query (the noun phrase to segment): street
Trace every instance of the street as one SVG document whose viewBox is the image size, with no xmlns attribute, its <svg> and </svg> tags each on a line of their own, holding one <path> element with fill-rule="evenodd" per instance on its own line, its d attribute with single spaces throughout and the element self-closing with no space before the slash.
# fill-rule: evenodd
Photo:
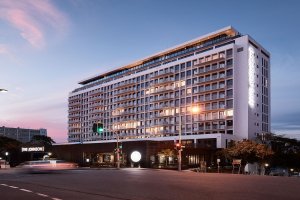
<svg viewBox="0 0 300 200">
<path fill-rule="evenodd" d="M 5 200 L 16 199 L 20 200 L 25 199 L 32 199 L 73 200 L 77 199 L 94 200 L 111 200 L 115 199 L 124 200 L 139 200 L 143 199 L 152 200 L 167 200 L 171 199 L 182 200 L 192 200 L 197 199 L 206 200 L 231 199 L 229 200 L 240 199 L 246 200 L 261 199 L 269 199 L 276 200 L 289 199 L 287 200 L 299 199 L 300 193 L 299 187 L 300 181 L 300 177 L 277 177 L 249 175 L 223 174 L 214 174 L 190 172 L 182 172 L 162 170 L 144 169 L 135 169 L 123 169 L 119 170 L 113 169 L 79 169 L 67 172 L 61 172 L 46 174 L 31 174 L 17 173 L 14 169 L 4 170 L 0 170 L 0 199 Z"/>
</svg>

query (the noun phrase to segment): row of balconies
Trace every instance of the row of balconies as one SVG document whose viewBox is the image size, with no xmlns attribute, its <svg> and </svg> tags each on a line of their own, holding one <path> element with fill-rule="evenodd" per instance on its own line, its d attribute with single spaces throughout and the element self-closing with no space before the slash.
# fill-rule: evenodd
<svg viewBox="0 0 300 200">
<path fill-rule="evenodd" d="M 171 75 L 175 73 L 175 70 L 173 69 L 168 69 L 166 70 L 157 72 L 151 75 L 150 74 L 150 79 L 158 78 L 162 76 L 164 76 Z"/>
<path fill-rule="evenodd" d="M 176 105 L 174 104 L 166 104 L 162 105 L 157 105 L 149 108 L 150 112 L 152 110 L 158 110 L 166 108 L 174 107 Z"/>
<path fill-rule="evenodd" d="M 161 93 L 174 91 L 174 87 L 164 87 L 162 88 L 157 89 L 154 91 L 150 93 L 152 94 L 156 94 Z"/>
<path fill-rule="evenodd" d="M 125 111 L 117 113 L 115 113 L 115 116 L 126 115 L 134 114 L 138 111 L 134 110 L 129 110 L 131 111 Z"/>
<path fill-rule="evenodd" d="M 139 104 L 131 102 L 127 103 L 124 103 L 118 104 L 115 106 L 115 110 L 117 108 L 126 108 L 130 107 L 141 106 Z"/>
<path fill-rule="evenodd" d="M 128 81 L 122 82 L 118 84 L 117 83 L 114 87 L 114 89 L 118 89 L 124 87 L 125 86 L 129 86 L 134 85 L 138 82 L 135 80 L 130 80 Z"/>
<path fill-rule="evenodd" d="M 207 64 L 220 61 L 225 60 L 225 54 L 218 54 L 220 55 L 212 56 L 208 56 L 204 58 L 200 59 L 197 61 L 193 63 L 195 67 L 196 66 L 207 65 Z"/>
<path fill-rule="evenodd" d="M 99 107 L 103 107 L 105 105 L 101 102 L 99 103 L 94 103 L 89 106 L 91 108 Z"/>
<path fill-rule="evenodd" d="M 209 82 L 214 81 L 221 80 L 219 79 L 223 80 L 225 78 L 225 74 L 223 73 L 219 73 L 218 75 L 210 76 L 203 77 L 199 77 L 197 81 L 196 79 L 194 82 L 194 84 L 200 84 Z"/>
<path fill-rule="evenodd" d="M 135 99 L 138 97 L 135 95 L 130 95 L 122 97 L 121 97 L 114 99 L 114 103 L 125 101 L 132 100 L 130 99 Z"/>
<path fill-rule="evenodd" d="M 233 64 L 226 64 L 225 66 L 225 63 L 217 63 L 219 64 L 209 66 L 201 67 L 193 69 L 197 71 L 194 71 L 194 75 L 204 75 L 208 73 L 212 73 L 217 72 L 221 70 L 221 71 L 225 71 L 225 67 L 226 69 L 231 68 L 233 67 Z"/>
<path fill-rule="evenodd" d="M 150 86 L 150 87 L 163 84 L 169 84 L 171 82 L 175 82 L 175 78 L 172 78 L 171 77 L 164 79 L 160 79 L 156 81 L 154 81 L 149 84 Z"/>
<path fill-rule="evenodd" d="M 131 87 L 131 88 L 124 89 L 115 91 L 114 94 L 117 95 L 122 95 L 134 92 L 137 92 L 137 89 L 135 87 Z"/>
<path fill-rule="evenodd" d="M 89 92 L 89 96 L 100 95 L 98 94 L 102 94 L 105 92 L 102 90 L 96 90 Z"/>
<path fill-rule="evenodd" d="M 73 113 L 75 114 L 71 114 L 67 117 L 72 118 L 80 117 L 80 114 L 78 113 Z"/>
<path fill-rule="evenodd" d="M 95 97 L 89 98 L 89 102 L 97 101 L 102 100 L 103 100 L 103 97 L 97 96 Z"/>
<path fill-rule="evenodd" d="M 174 95 L 168 95 L 160 97 L 150 99 L 150 103 L 158 101 L 162 101 L 172 99 L 176 98 L 175 97 Z"/>
<path fill-rule="evenodd" d="M 80 107 L 79 106 L 77 107 L 69 107 L 69 111 L 68 109 L 69 113 L 79 112 L 80 111 Z"/>
<path fill-rule="evenodd" d="M 79 101 L 75 101 L 73 102 L 69 102 L 69 107 L 74 106 L 80 105 L 82 103 Z"/>
</svg>

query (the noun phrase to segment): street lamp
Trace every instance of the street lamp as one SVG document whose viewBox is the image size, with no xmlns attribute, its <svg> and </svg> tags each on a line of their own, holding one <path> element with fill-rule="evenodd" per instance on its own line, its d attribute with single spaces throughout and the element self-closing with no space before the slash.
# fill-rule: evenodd
<svg viewBox="0 0 300 200">
<path fill-rule="evenodd" d="M 182 167 L 182 143 L 181 139 L 182 133 L 182 127 L 181 110 L 181 106 L 179 109 L 179 138 L 178 147 L 179 145 L 178 152 L 178 171 L 181 171 Z M 194 113 L 195 114 L 200 112 L 200 108 L 197 106 L 193 106 L 191 110 L 193 114 Z"/>
<path fill-rule="evenodd" d="M 265 167 L 268 167 L 270 165 L 267 163 L 265 163 Z"/>
<path fill-rule="evenodd" d="M 6 160 L 6 162 L 9 162 L 9 157 L 8 159 L 9 152 L 5 152 Z"/>
<path fill-rule="evenodd" d="M 116 132 L 118 131 L 115 132 L 117 139 L 116 149 L 117 157 L 117 169 L 120 169 L 120 155 L 119 140 L 119 134 Z"/>
</svg>

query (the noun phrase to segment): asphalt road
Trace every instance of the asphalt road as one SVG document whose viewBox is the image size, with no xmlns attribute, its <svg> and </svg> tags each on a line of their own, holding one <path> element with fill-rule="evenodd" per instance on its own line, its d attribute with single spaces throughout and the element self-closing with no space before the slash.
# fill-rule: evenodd
<svg viewBox="0 0 300 200">
<path fill-rule="evenodd" d="M 31 174 L 17 173 L 12 170 L 0 170 L 0 200 L 11 200 L 15 199 L 20 200 L 45 200 L 49 199 L 56 200 L 74 200 L 78 199 L 87 200 L 170 200 L 253 200 L 259 199 L 286 200 L 300 200 L 300 177 L 277 177 L 249 175 L 215 174 L 209 174 L 190 172 L 182 172 L 161 170 L 141 169 L 120 169 L 122 170 L 109 169 L 93 170 L 81 169 L 76 170 L 64 173 L 38 174 Z"/>
</svg>

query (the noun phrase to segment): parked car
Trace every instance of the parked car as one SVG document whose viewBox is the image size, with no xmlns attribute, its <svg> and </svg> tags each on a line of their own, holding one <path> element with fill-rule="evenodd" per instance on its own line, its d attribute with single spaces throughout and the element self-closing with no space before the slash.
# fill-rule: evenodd
<svg viewBox="0 0 300 200">
<path fill-rule="evenodd" d="M 288 169 L 280 168 L 271 168 L 269 174 L 271 176 L 286 176 L 290 175 L 288 173 Z"/>
<path fill-rule="evenodd" d="M 33 173 L 37 173 L 50 172 L 62 170 L 68 170 L 77 168 L 79 166 L 75 163 L 68 162 L 61 160 L 40 160 L 36 161 L 29 161 L 25 162 L 17 167 L 26 172 Z"/>
</svg>

